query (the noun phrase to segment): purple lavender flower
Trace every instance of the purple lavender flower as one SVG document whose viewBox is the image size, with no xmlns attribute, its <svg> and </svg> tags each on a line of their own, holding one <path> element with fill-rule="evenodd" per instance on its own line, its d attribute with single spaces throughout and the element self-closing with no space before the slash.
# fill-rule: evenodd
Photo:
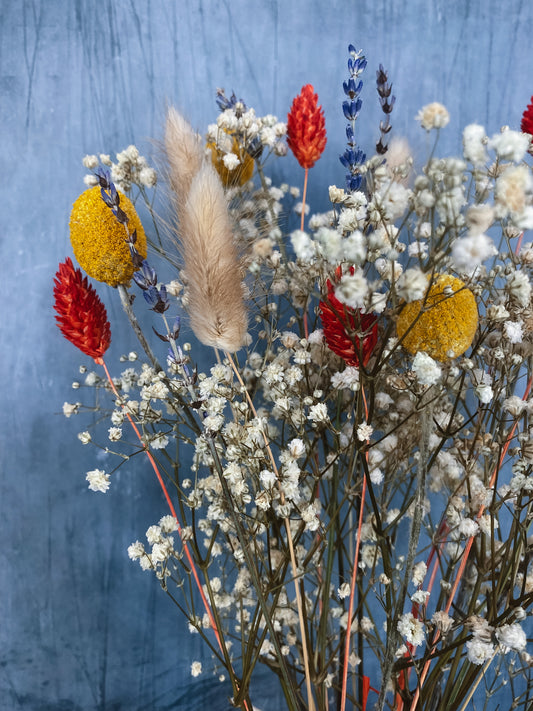
<svg viewBox="0 0 533 711">
<path fill-rule="evenodd" d="M 342 107 L 345 118 L 349 121 L 346 128 L 347 143 L 348 147 L 339 158 L 341 163 L 348 171 L 346 175 L 346 187 L 349 192 L 353 192 L 359 189 L 362 179 L 360 172 L 360 166 L 366 159 L 365 153 L 357 147 L 355 139 L 355 123 L 358 117 L 363 102 L 359 97 L 363 84 L 360 76 L 366 67 L 367 61 L 361 51 L 357 51 L 351 43 L 349 49 L 348 69 L 350 74 L 348 80 L 343 82 L 343 88 L 346 98 L 343 102 Z"/>
</svg>

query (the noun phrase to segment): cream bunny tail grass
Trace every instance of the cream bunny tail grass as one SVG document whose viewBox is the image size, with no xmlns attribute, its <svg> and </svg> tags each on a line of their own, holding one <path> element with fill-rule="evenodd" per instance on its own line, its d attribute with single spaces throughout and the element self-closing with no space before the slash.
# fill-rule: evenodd
<svg viewBox="0 0 533 711">
<path fill-rule="evenodd" d="M 204 160 L 204 149 L 200 135 L 196 133 L 180 113 L 175 108 L 170 107 L 167 112 L 165 135 L 165 148 L 169 166 L 169 176 L 171 185 L 176 197 L 177 206 L 180 210 L 186 202 L 193 177 L 197 174 Z"/>
<path fill-rule="evenodd" d="M 211 165 L 205 163 L 192 179 L 187 200 L 180 214 L 179 239 L 188 286 L 188 310 L 191 326 L 198 339 L 203 343 L 232 353 L 239 349 L 243 344 L 247 329 L 247 316 L 243 295 L 243 287 L 238 253 L 234 240 L 223 187 L 217 174 Z"/>
</svg>

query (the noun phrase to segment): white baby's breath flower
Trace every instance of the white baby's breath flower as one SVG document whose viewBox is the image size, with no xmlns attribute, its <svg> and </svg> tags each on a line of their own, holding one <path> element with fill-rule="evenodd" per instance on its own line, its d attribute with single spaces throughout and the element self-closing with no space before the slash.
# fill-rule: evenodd
<svg viewBox="0 0 533 711">
<path fill-rule="evenodd" d="M 194 677 L 198 677 L 202 672 L 202 663 L 199 661 L 193 661 L 191 665 L 191 675 Z"/>
<path fill-rule="evenodd" d="M 470 234 L 480 234 L 487 231 L 494 221 L 494 210 L 492 206 L 487 204 L 483 204 L 481 205 L 473 205 L 468 208 L 466 215 L 466 223 L 469 229 Z"/>
<path fill-rule="evenodd" d="M 288 447 L 288 452 L 291 458 L 295 460 L 305 455 L 306 449 L 304 442 L 300 438 L 295 438 L 289 442 Z"/>
<path fill-rule="evenodd" d="M 384 475 L 382 470 L 378 467 L 374 467 L 370 469 L 369 475 L 371 481 L 374 485 L 378 486 L 382 483 L 384 479 Z"/>
<path fill-rule="evenodd" d="M 424 624 L 410 612 L 408 612 L 401 616 L 398 622 L 398 631 L 406 641 L 414 646 L 420 646 L 424 641 Z"/>
<path fill-rule="evenodd" d="M 319 528 L 320 522 L 317 513 L 316 502 L 305 507 L 301 512 L 302 519 L 306 524 L 305 528 L 309 531 L 315 531 Z"/>
<path fill-rule="evenodd" d="M 91 440 L 92 439 L 91 434 L 87 431 L 82 432 L 78 433 L 78 438 L 81 442 L 83 445 L 88 444 Z"/>
<path fill-rule="evenodd" d="M 92 155 L 85 155 L 82 161 L 83 166 L 89 170 L 93 170 L 97 168 L 99 163 L 99 159 L 96 155 L 90 154 Z"/>
<path fill-rule="evenodd" d="M 169 438 L 162 433 L 159 433 L 153 437 L 150 441 L 150 448 L 158 450 L 165 449 L 169 442 Z"/>
<path fill-rule="evenodd" d="M 295 230 L 290 237 L 292 246 L 298 259 L 304 262 L 312 262 L 316 255 L 316 248 L 315 244 L 306 233 L 300 230 Z"/>
<path fill-rule="evenodd" d="M 119 427 L 110 427 L 108 430 L 108 436 L 111 442 L 112 441 L 117 441 L 121 439 L 122 435 L 122 429 Z"/>
<path fill-rule="evenodd" d="M 487 162 L 486 141 L 487 141 L 484 127 L 476 124 L 469 124 L 463 131 L 463 154 L 466 160 L 470 161 L 474 166 L 478 167 L 482 166 Z"/>
<path fill-rule="evenodd" d="M 531 297 L 531 286 L 528 275 L 525 270 L 518 270 L 512 272 L 508 278 L 506 287 L 511 297 L 524 307 L 528 307 Z"/>
<path fill-rule="evenodd" d="M 160 519 L 159 523 L 162 533 L 168 534 L 178 530 L 178 525 L 176 519 L 171 515 L 169 514 L 164 516 Z"/>
<path fill-rule="evenodd" d="M 317 403 L 319 404 L 312 405 L 309 410 L 308 419 L 316 423 L 325 423 L 329 422 L 329 418 L 327 410 L 327 407 L 325 403 Z"/>
<path fill-rule="evenodd" d="M 340 203 L 344 201 L 346 195 L 344 189 L 331 185 L 329 188 L 329 198 L 332 203 Z"/>
<path fill-rule="evenodd" d="M 81 403 L 76 403 L 70 404 L 72 403 L 65 402 L 63 405 L 63 413 L 66 418 L 70 418 L 73 414 L 77 414 L 81 405 Z"/>
<path fill-rule="evenodd" d="M 530 197 L 533 190 L 533 179 L 529 168 L 523 164 L 516 166 L 510 166 L 504 170 L 497 180 L 494 192 L 495 198 L 495 208 L 497 217 L 504 217 L 508 214 L 512 215 L 516 218 L 526 211 L 527 206 L 531 203 Z"/>
<path fill-rule="evenodd" d="M 510 343 L 515 344 L 521 343 L 523 338 L 523 324 L 520 322 L 515 322 L 509 321 L 503 324 L 503 331 L 506 338 Z"/>
<path fill-rule="evenodd" d="M 308 335 L 307 340 L 308 345 L 321 345 L 324 339 L 323 334 L 323 329 L 315 329 Z"/>
<path fill-rule="evenodd" d="M 88 487 L 91 491 L 105 493 L 109 489 L 110 483 L 110 477 L 106 474 L 104 470 L 97 469 L 87 472 L 86 479 L 89 483 L 89 487 Z"/>
<path fill-rule="evenodd" d="M 354 309 L 363 308 L 369 291 L 369 285 L 361 269 L 357 268 L 353 273 L 343 274 L 339 283 L 335 289 L 335 297 L 341 302 Z"/>
<path fill-rule="evenodd" d="M 507 129 L 492 137 L 489 142 L 489 146 L 496 151 L 499 158 L 517 163 L 522 160 L 529 147 L 529 137 L 521 132 Z"/>
<path fill-rule="evenodd" d="M 91 187 L 98 185 L 99 181 L 97 177 L 92 174 L 88 174 L 84 176 L 83 181 L 86 186 Z"/>
<path fill-rule="evenodd" d="M 311 354 L 304 348 L 300 348 L 295 351 L 294 356 L 294 362 L 299 365 L 303 365 L 307 364 L 311 362 Z M 286 372 L 285 375 L 288 376 L 288 372 Z"/>
<path fill-rule="evenodd" d="M 510 651 L 520 651 L 525 650 L 527 642 L 527 638 L 525 633 L 521 626 L 517 622 L 512 624 L 504 625 L 496 629 L 496 636 L 502 647 L 502 651 L 506 653 Z"/>
<path fill-rule="evenodd" d="M 494 396 L 494 393 L 491 386 L 485 383 L 480 383 L 475 389 L 475 393 L 478 398 L 482 404 L 489 404 L 492 400 Z"/>
<path fill-rule="evenodd" d="M 239 165 L 241 161 L 239 159 L 237 155 L 232 152 L 224 154 L 222 161 L 223 160 L 224 165 L 228 171 L 232 171 Z"/>
<path fill-rule="evenodd" d="M 460 522 L 458 527 L 459 531 L 463 536 L 468 538 L 476 535 L 479 530 L 479 526 L 477 522 L 469 518 L 463 518 Z"/>
<path fill-rule="evenodd" d="M 510 413 L 514 417 L 519 417 L 527 407 L 527 402 L 518 396 L 514 395 L 506 399 L 503 403 L 503 409 Z"/>
<path fill-rule="evenodd" d="M 436 611 L 432 617 L 432 621 L 442 634 L 446 634 L 451 628 L 453 624 L 453 618 L 449 616 L 446 612 L 442 611 Z"/>
<path fill-rule="evenodd" d="M 493 398 L 494 394 L 491 386 L 492 382 L 492 378 L 490 374 L 480 369 L 475 369 L 472 373 L 473 382 L 475 387 L 475 393 L 482 404 L 489 404 Z"/>
<path fill-rule="evenodd" d="M 413 362 L 412 369 L 416 376 L 418 381 L 422 385 L 426 385 L 430 386 L 436 384 L 440 378 L 443 371 L 436 361 L 423 351 L 419 351 L 415 356 Z"/>
<path fill-rule="evenodd" d="M 347 581 L 339 587 L 337 592 L 340 599 L 343 599 L 347 597 L 350 593 L 350 585 Z"/>
<path fill-rule="evenodd" d="M 408 303 L 422 299 L 426 293 L 428 285 L 427 276 L 418 268 L 408 268 L 399 278 L 396 286 L 397 286 L 398 295 Z"/>
<path fill-rule="evenodd" d="M 413 568 L 412 577 L 412 581 L 415 586 L 418 586 L 422 584 L 427 571 L 427 566 L 425 562 L 419 561 Z"/>
<path fill-rule="evenodd" d="M 331 382 L 332 386 L 339 389 L 346 388 L 353 390 L 359 390 L 359 370 L 357 367 L 349 366 L 342 371 L 335 371 L 331 377 Z"/>
<path fill-rule="evenodd" d="M 411 600 L 413 603 L 425 605 L 427 601 L 430 596 L 430 591 L 417 590 L 411 596 Z"/>
<path fill-rule="evenodd" d="M 444 127 L 449 123 L 450 116 L 445 106 L 438 102 L 434 102 L 424 106 L 419 112 L 416 117 L 416 120 L 420 121 L 422 127 L 427 131 Z"/>
<path fill-rule="evenodd" d="M 131 560 L 136 560 L 142 557 L 145 553 L 144 545 L 138 541 L 133 542 L 128 548 L 128 555 Z"/>
<path fill-rule="evenodd" d="M 484 234 L 471 234 L 467 236 L 454 241 L 451 254 L 454 264 L 458 271 L 467 274 L 471 274 L 485 261 L 498 253 L 491 238 Z"/>
<path fill-rule="evenodd" d="M 357 437 L 359 441 L 365 441 L 369 440 L 373 432 L 373 427 L 369 424 L 363 421 L 357 428 Z"/>
<path fill-rule="evenodd" d="M 138 178 L 139 183 L 147 187 L 154 187 L 157 182 L 157 175 L 155 170 L 149 167 L 145 167 L 140 170 Z"/>
<path fill-rule="evenodd" d="M 466 642 L 467 653 L 467 657 L 470 662 L 477 665 L 481 665 L 491 658 L 494 653 L 494 646 L 490 643 L 482 640 L 475 636 Z"/>
<path fill-rule="evenodd" d="M 345 237 L 342 244 L 343 259 L 355 265 L 361 264 L 365 261 L 367 254 L 366 240 L 363 234 L 359 230 L 355 230 Z"/>
</svg>

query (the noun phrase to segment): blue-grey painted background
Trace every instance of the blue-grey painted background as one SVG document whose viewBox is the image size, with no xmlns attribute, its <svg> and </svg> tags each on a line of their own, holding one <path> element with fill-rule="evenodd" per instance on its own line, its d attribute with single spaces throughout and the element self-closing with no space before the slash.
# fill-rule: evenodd
<svg viewBox="0 0 533 711">
<path fill-rule="evenodd" d="M 123 466 L 106 496 L 87 491 L 84 472 L 101 464 L 93 449 L 81 446 L 76 436 L 87 422 L 61 416 L 62 402 L 78 399 L 71 385 L 84 358 L 56 331 L 51 308 L 52 278 L 59 261 L 69 254 L 68 219 L 71 204 L 83 188 L 81 158 L 87 152 L 116 152 L 134 141 L 149 156 L 154 149 L 151 139 L 160 137 L 165 103 L 175 103 L 201 130 L 216 117 L 215 87 L 233 89 L 260 113 L 286 114 L 292 99 L 304 83 L 313 83 L 326 112 L 328 143 L 325 155 L 310 176 L 311 201 L 321 209 L 327 206 L 327 185 L 344 180 L 337 158 L 344 140 L 340 103 L 349 41 L 364 49 L 369 60 L 358 137 L 369 150 L 376 140 L 379 114 L 373 83 L 380 61 L 390 71 L 397 102 L 392 118 L 395 133 L 409 136 L 422 157 L 426 148 L 424 135 L 413 119 L 421 105 L 437 100 L 447 104 L 452 121 L 443 134 L 442 149 L 458 153 L 462 125 L 481 121 L 493 133 L 504 123 L 516 128 L 533 91 L 533 6 L 531 0 L 171 0 L 0 0 L 0 218 L 1 312 L 0 625 L 0 711 L 224 709 L 229 687 L 190 678 L 190 660 L 203 658 L 199 638 L 190 635 L 154 579 L 127 559 L 126 548 L 166 511 L 154 480 L 143 462 Z M 116 367 L 118 355 L 135 347 L 113 290 L 99 284 L 113 327 L 113 345 L 107 362 Z M 296 185 L 302 180 L 295 160 L 290 156 L 275 170 Z M 279 711 L 276 698 L 261 690 L 253 698 L 264 711 Z"/>
</svg>

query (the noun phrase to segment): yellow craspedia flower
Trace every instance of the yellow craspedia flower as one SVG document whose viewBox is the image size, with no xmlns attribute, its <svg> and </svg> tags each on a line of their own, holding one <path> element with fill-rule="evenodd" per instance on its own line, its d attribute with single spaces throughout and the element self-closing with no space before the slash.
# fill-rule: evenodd
<svg viewBox="0 0 533 711">
<path fill-rule="evenodd" d="M 131 279 L 134 269 L 130 252 L 126 239 L 127 235 L 125 227 L 118 222 L 111 210 L 102 199 L 100 188 L 97 186 L 84 191 L 74 203 L 70 218 L 70 237 L 75 257 L 80 265 L 89 276 L 113 286 L 128 283 Z M 135 246 L 138 252 L 145 258 L 147 253 L 146 237 L 140 220 L 131 201 L 123 194 L 119 192 L 121 208 L 129 218 L 128 227 L 130 234 L 136 229 L 137 240 Z"/>
<path fill-rule="evenodd" d="M 232 139 L 232 150 L 228 153 L 225 152 L 214 143 L 210 142 L 207 145 L 211 152 L 212 163 L 218 174 L 225 188 L 232 187 L 241 186 L 251 179 L 254 171 L 254 160 L 244 149 L 240 147 L 237 140 L 234 136 Z M 236 165 L 232 168 L 228 167 L 227 162 L 230 167 L 233 161 Z"/>
<path fill-rule="evenodd" d="M 478 323 L 478 312 L 475 297 L 462 281 L 450 275 L 437 275 L 425 299 L 414 301 L 405 305 L 398 318 L 397 333 L 404 347 L 413 354 L 423 350 L 434 359 L 442 362 L 458 356 L 465 352 L 473 341 Z"/>
</svg>

